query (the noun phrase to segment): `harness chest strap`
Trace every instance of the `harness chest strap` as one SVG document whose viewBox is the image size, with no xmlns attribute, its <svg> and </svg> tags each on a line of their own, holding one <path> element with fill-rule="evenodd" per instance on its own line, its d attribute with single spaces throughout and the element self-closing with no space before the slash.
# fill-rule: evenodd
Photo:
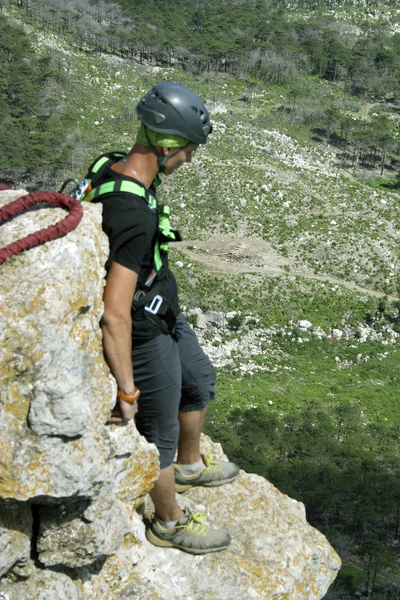
<svg viewBox="0 0 400 600">
<path fill-rule="evenodd" d="M 142 186 L 132 181 L 121 179 L 96 186 L 95 184 L 105 167 L 125 154 L 112 153 L 101 157 L 91 166 L 87 175 L 87 185 L 81 195 L 81 201 L 97 202 L 103 195 L 118 194 L 133 194 L 144 199 L 150 208 L 158 214 L 158 235 L 154 250 L 153 260 L 155 272 L 159 273 L 163 266 L 161 252 L 168 252 L 168 241 L 180 241 L 181 237 L 178 232 L 171 228 L 169 220 L 170 208 L 165 205 L 159 205 L 154 195 Z M 164 330 L 174 334 L 176 321 L 175 315 L 169 306 L 159 294 L 162 287 L 162 281 L 158 280 L 152 285 L 154 278 L 152 278 L 147 292 L 140 298 L 133 300 L 132 307 L 135 311 L 141 309 L 145 310 L 149 319 L 153 321 Z M 159 184 L 159 180 L 154 182 L 155 186 Z"/>
<path fill-rule="evenodd" d="M 163 240 L 157 240 L 154 250 L 154 264 L 157 272 L 162 268 L 161 250 L 165 252 L 168 250 L 168 241 L 177 241 L 181 238 L 171 227 L 169 222 L 170 208 L 165 205 L 158 205 L 156 198 L 147 190 L 142 186 L 130 181 L 122 180 L 108 182 L 87 191 L 83 199 L 84 200 L 92 202 L 107 194 L 120 193 L 125 193 L 134 194 L 144 199 L 150 207 L 158 213 L 158 221 L 159 231 L 162 236 Z"/>
</svg>

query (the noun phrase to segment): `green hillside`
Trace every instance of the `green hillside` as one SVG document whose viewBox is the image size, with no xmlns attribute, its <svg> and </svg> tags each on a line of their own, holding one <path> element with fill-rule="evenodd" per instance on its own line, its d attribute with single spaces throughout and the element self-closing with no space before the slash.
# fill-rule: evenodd
<svg viewBox="0 0 400 600">
<path fill-rule="evenodd" d="M 202 331 L 201 340 L 219 370 L 218 397 L 209 410 L 207 432 L 222 443 L 227 454 L 242 467 L 265 476 L 287 494 L 305 503 L 309 520 L 326 534 L 345 562 L 341 574 L 326 597 L 332 600 L 359 597 L 394 600 L 400 598 L 399 529 L 400 502 L 399 399 L 400 274 L 399 270 L 400 92 L 400 10 L 397 2 L 273 1 L 171 1 L 104 2 L 2 1 L 0 5 L 0 142 L 0 180 L 16 187 L 58 189 L 66 177 L 82 177 L 95 156 L 110 149 L 129 150 L 137 131 L 136 103 L 157 80 L 173 80 L 187 85 L 207 102 L 215 127 L 209 143 L 198 151 L 192 163 L 164 181 L 160 194 L 172 207 L 175 222 L 188 244 L 170 251 L 184 304 L 196 326 L 198 309 L 225 313 L 226 326 Z"/>
</svg>

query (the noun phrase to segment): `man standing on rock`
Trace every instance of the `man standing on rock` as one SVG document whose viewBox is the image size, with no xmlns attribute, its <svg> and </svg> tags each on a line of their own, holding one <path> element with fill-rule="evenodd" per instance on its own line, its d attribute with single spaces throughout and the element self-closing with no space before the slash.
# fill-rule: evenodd
<svg viewBox="0 0 400 600">
<path fill-rule="evenodd" d="M 110 249 L 102 325 L 105 354 L 118 385 L 118 400 L 109 422 L 122 423 L 135 418 L 139 432 L 156 445 L 160 455 L 160 474 L 150 494 L 155 506 L 155 516 L 147 532 L 148 540 L 159 547 L 174 547 L 197 555 L 225 549 L 231 541 L 230 534 L 212 528 L 205 523 L 205 517 L 180 508 L 176 501 L 175 491 L 182 492 L 194 486 L 217 486 L 233 481 L 240 469 L 232 463 L 218 461 L 211 455 L 200 455 L 199 442 L 209 399 L 214 397 L 215 370 L 200 346 L 197 337 L 181 314 L 176 281 L 168 266 L 167 241 L 179 240 L 179 234 L 169 226 L 169 209 L 156 201 L 155 187 L 159 184 L 158 173 L 169 175 L 190 160 L 200 144 L 205 144 L 212 127 L 206 107 L 198 97 L 185 87 L 175 83 L 165 82 L 156 85 L 138 104 L 136 110 L 141 123 L 135 145 L 126 156 L 115 155 L 104 164 L 104 157 L 94 164 L 93 171 L 100 173 L 90 191 L 90 199 L 103 204 L 103 229 L 109 237 Z M 177 463 L 172 463 L 177 449 Z"/>
</svg>

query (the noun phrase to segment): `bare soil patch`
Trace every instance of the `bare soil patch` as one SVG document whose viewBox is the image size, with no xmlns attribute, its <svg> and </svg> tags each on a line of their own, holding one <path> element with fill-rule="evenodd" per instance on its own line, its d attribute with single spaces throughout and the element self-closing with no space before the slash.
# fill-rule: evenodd
<svg viewBox="0 0 400 600">
<path fill-rule="evenodd" d="M 271 276 L 281 276 L 285 275 L 300 276 L 346 287 L 354 291 L 377 297 L 384 297 L 384 293 L 324 274 L 317 274 L 300 266 L 288 257 L 283 256 L 264 240 L 252 237 L 246 238 L 239 238 L 234 236 L 213 234 L 208 240 L 186 240 L 173 245 L 191 259 L 207 266 L 210 271 L 228 274 L 252 274 L 261 278 Z M 397 300 L 398 296 L 387 296 L 392 300 Z"/>
</svg>

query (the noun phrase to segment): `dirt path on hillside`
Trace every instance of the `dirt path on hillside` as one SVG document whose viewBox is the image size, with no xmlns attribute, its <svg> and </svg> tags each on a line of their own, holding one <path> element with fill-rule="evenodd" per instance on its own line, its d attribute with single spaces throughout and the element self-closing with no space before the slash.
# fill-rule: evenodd
<svg viewBox="0 0 400 600">
<path fill-rule="evenodd" d="M 367 103 L 361 110 L 361 118 L 365 121 L 368 117 L 370 110 L 374 107 L 379 105 L 379 103 Z"/>
<path fill-rule="evenodd" d="M 292 261 L 276 252 L 268 242 L 257 238 L 248 238 L 244 239 L 225 235 L 212 235 L 207 241 L 193 240 L 187 240 L 171 245 L 182 252 L 192 260 L 205 265 L 211 272 L 221 272 L 228 275 L 235 274 L 250 274 L 261 279 L 266 276 L 281 276 L 286 275 L 299 276 L 345 287 L 353 291 L 376 297 L 384 297 L 386 294 L 346 281 L 324 274 L 316 274 L 309 270 L 301 268 Z M 398 296 L 388 295 L 390 300 L 398 300 Z"/>
</svg>

